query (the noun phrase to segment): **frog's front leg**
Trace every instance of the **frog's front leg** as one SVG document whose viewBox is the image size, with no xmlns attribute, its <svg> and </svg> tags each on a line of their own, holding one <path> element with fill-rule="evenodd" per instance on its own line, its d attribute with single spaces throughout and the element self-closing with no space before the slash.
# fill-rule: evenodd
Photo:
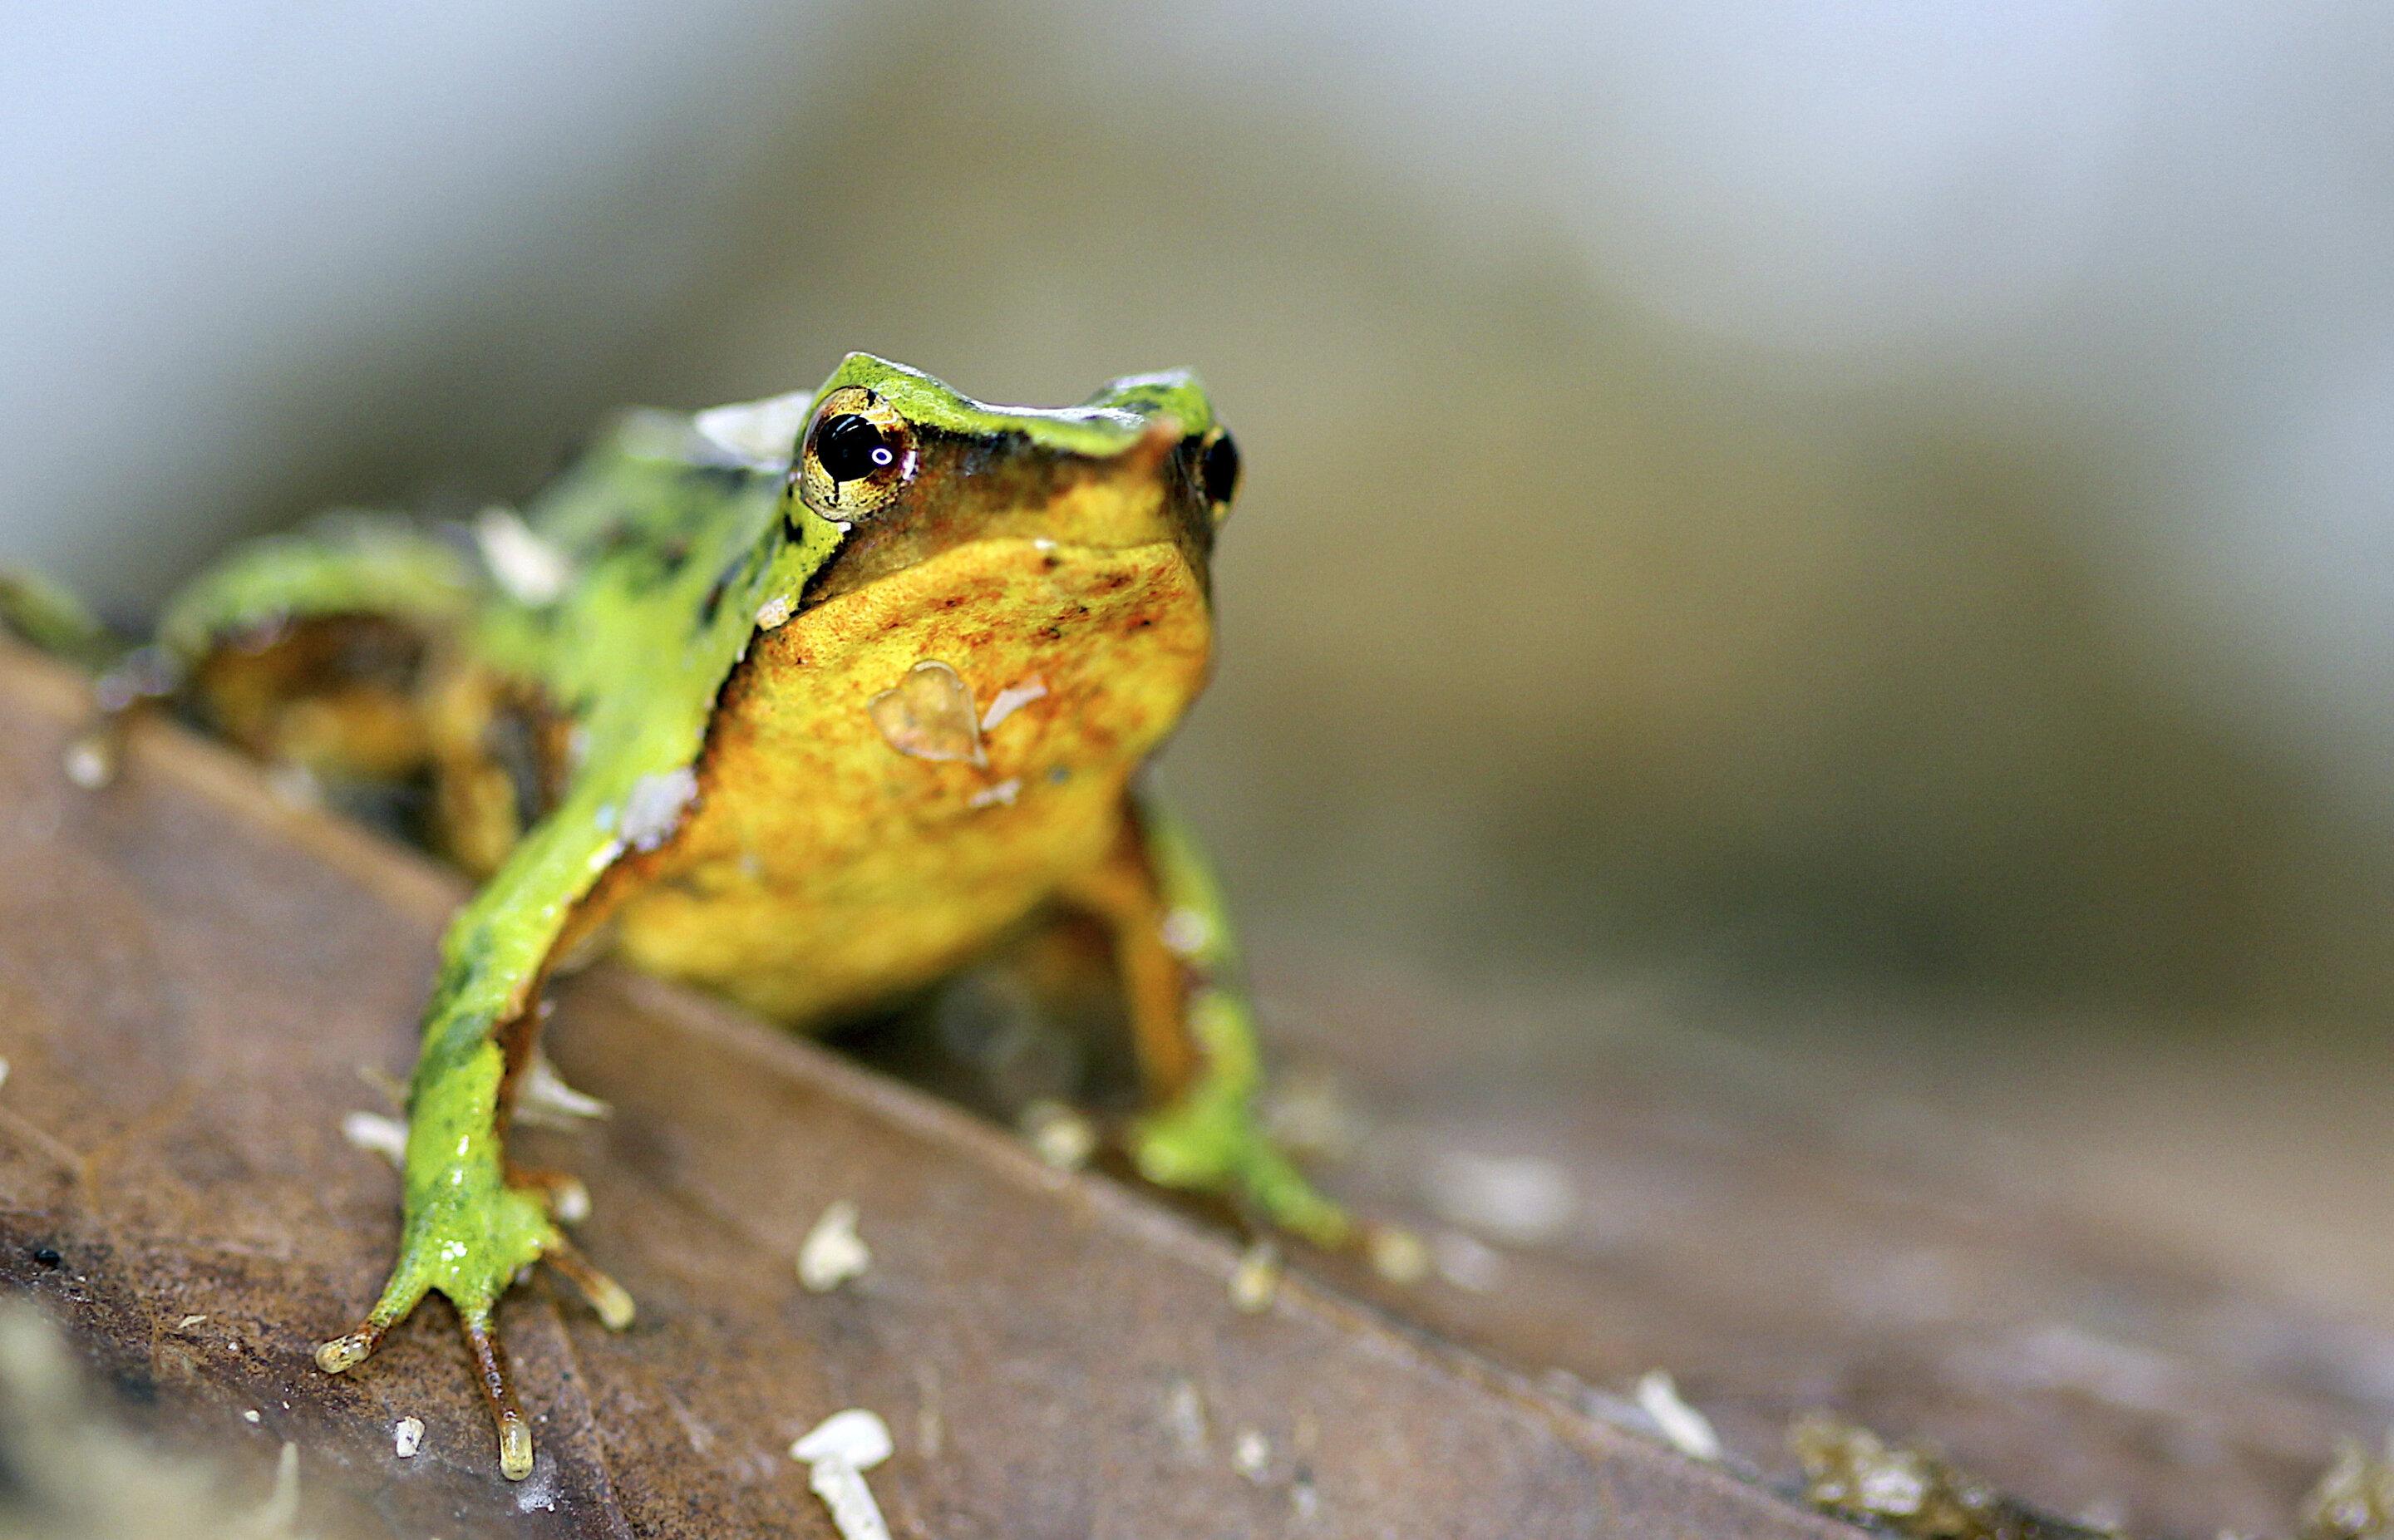
<svg viewBox="0 0 2394 1540">
<path fill-rule="evenodd" d="M 633 1317 L 629 1296 L 580 1257 L 559 1231 L 553 1201 L 559 1179 L 509 1169 L 503 1144 L 513 1088 L 535 1045 L 539 987 L 551 960 L 581 928 L 596 921 L 590 887 L 612 852 L 612 842 L 597 839 L 586 818 L 558 818 L 536 829 L 455 921 L 448 935 L 411 1087 L 400 1256 L 380 1296 L 360 1326 L 317 1349 L 319 1367 L 338 1374 L 360 1364 L 428 1293 L 441 1293 L 454 1304 L 497 1432 L 502 1473 L 522 1479 L 533 1464 L 531 1431 L 514 1391 L 495 1321 L 496 1304 L 523 1269 L 546 1258 L 585 1296 L 607 1326 L 621 1330 Z"/>
<path fill-rule="evenodd" d="M 1248 1203 L 1271 1223 L 1328 1246 L 1352 1240 L 1357 1229 L 1346 1211 L 1319 1193 L 1264 1134 L 1254 1105 L 1263 1082 L 1251 1007 L 1244 993 L 1232 932 L 1216 882 L 1186 826 L 1151 798 L 1126 802 L 1124 830 L 1108 860 L 1068 890 L 1066 900 L 1096 915 L 1109 930 L 1127 996 L 1136 1053 L 1151 1112 L 1132 1129 L 1131 1154 L 1141 1175 L 1160 1185 L 1216 1192 Z"/>
</svg>

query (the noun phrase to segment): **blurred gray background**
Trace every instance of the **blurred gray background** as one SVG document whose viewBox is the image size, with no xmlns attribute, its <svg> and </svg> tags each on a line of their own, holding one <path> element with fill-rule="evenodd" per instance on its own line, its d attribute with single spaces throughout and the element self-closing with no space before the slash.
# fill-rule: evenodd
<svg viewBox="0 0 2394 1540">
<path fill-rule="evenodd" d="M 2066 1149 L 2090 1184 L 2204 1231 L 2240 1180 L 2306 1281 L 2373 1296 L 2394 1249 L 2340 1233 L 2355 1205 L 2394 1195 L 2382 1051 L 2394 993 L 2394 15 L 2362 5 L 2101 4 L 2095 0 L 1180 5 L 334 3 L 11 7 L 0 43 L 0 558 L 62 573 L 128 623 L 228 540 L 336 502 L 463 510 L 533 488 L 577 433 L 624 401 L 693 406 L 810 386 L 850 347 L 891 353 L 992 399 L 1069 401 L 1118 371 L 1200 366 L 1245 448 L 1250 480 L 1220 563 L 1223 670 L 1164 772 L 1217 844 L 1269 982 L 1334 970 L 1454 1000 L 1548 999 L 1559 1042 L 1621 998 L 1676 1020 L 1742 1025 L 1924 1094 L 2013 1103 L 2016 1126 Z"/>
</svg>

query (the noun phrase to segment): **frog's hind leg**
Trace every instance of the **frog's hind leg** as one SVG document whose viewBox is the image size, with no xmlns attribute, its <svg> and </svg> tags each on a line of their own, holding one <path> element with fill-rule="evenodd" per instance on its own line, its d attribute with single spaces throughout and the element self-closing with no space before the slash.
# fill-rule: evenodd
<svg viewBox="0 0 2394 1540">
<path fill-rule="evenodd" d="M 250 542 L 173 596 L 162 615 L 154 646 L 126 659 L 118 675 L 138 670 L 143 677 L 101 683 L 103 704 L 121 704 L 158 691 L 186 691 L 214 728 L 252 754 L 340 779 L 393 780 L 423 768 L 429 749 L 418 689 L 431 653 L 471 615 L 481 588 L 478 568 L 462 547 L 402 518 L 352 513 L 325 517 L 296 532 Z"/>
<path fill-rule="evenodd" d="M 97 674 L 117 661 L 126 646 L 75 594 L 36 573 L 0 567 L 0 633 L 11 635 L 38 650 Z"/>
<path fill-rule="evenodd" d="M 1328 1246 L 1354 1240 L 1357 1227 L 1344 1210 L 1319 1193 L 1264 1134 L 1254 1105 L 1263 1081 L 1251 1007 L 1242 985 L 1234 940 L 1213 876 L 1185 826 L 1151 799 L 1128 802 L 1122 835 L 1105 862 L 1067 889 L 1065 900 L 1098 918 L 1110 934 L 1127 998 L 1136 1054 L 1150 1111 L 1133 1128 L 1130 1152 L 1140 1174 L 1160 1185 L 1219 1193 L 1250 1205 L 1270 1223 Z"/>
<path fill-rule="evenodd" d="M 96 724 L 78 740 L 79 780 L 94 785 L 109 777 L 125 720 L 156 701 L 184 700 L 217 731 L 257 757 L 300 765 L 322 777 L 366 782 L 398 780 L 422 766 L 426 740 L 413 694 L 423 656 L 437 637 L 456 627 L 470 612 L 480 578 L 465 551 L 400 518 L 352 513 L 326 517 L 300 531 L 249 542 L 171 597 L 149 646 L 81 645 L 95 667 Z"/>
</svg>

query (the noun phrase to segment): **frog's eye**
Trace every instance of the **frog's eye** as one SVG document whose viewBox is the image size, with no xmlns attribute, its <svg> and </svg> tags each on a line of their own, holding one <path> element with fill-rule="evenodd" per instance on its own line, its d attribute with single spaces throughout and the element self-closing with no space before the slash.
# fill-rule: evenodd
<svg viewBox="0 0 2394 1540">
<path fill-rule="evenodd" d="M 1225 514 L 1237 491 L 1241 467 L 1240 456 L 1234 441 L 1225 430 L 1217 428 L 1203 449 L 1198 463 L 1198 472 L 1202 489 L 1217 520 Z"/>
<path fill-rule="evenodd" d="M 845 413 L 825 418 L 818 433 L 816 450 L 823 468 L 836 481 L 859 480 L 896 464 L 897 451 L 869 419 L 860 414 Z"/>
<path fill-rule="evenodd" d="M 834 520 L 851 520 L 870 514 L 889 501 L 914 471 L 916 459 L 912 427 L 873 391 L 857 386 L 832 392 L 821 404 L 804 443 L 796 474 L 806 504 Z"/>
</svg>

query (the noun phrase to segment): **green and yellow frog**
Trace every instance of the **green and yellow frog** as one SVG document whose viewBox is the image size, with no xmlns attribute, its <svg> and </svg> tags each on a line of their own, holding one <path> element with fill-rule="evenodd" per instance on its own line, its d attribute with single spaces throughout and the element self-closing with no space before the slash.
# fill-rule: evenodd
<svg viewBox="0 0 2394 1540">
<path fill-rule="evenodd" d="M 985 404 L 885 359 L 851 354 L 818 391 L 696 414 L 627 415 L 521 513 L 487 513 L 472 543 L 394 516 L 350 515 L 248 545 L 170 601 L 153 642 L 101 678 L 104 705 L 179 692 L 247 748 L 333 777 L 428 777 L 440 842 L 482 883 L 446 932 L 409 1093 L 401 1243 L 388 1283 L 361 1323 L 316 1350 L 323 1371 L 352 1371 L 430 1291 L 453 1302 L 496 1426 L 501 1471 L 528 1475 L 533 1448 L 500 1344 L 494 1308 L 526 1266 L 548 1261 L 616 1328 L 632 1320 L 631 1299 L 575 1250 L 559 1227 L 572 1179 L 511 1165 L 505 1135 L 536 1046 L 544 981 L 565 957 L 601 941 L 638 967 L 717 990 L 782 1023 L 821 1023 L 952 972 L 1031 916 L 1077 911 L 1111 936 L 1149 1110 L 1125 1136 L 1137 1170 L 1158 1184 L 1225 1193 L 1276 1224 L 1329 1244 L 1355 1231 L 1259 1132 L 1255 1035 L 1217 890 L 1185 826 L 1136 785 L 1137 774 L 1201 691 L 1211 661 L 1210 553 L 1239 483 L 1239 455 L 1197 379 L 1184 371 L 1116 379 L 1081 405 L 1054 411 Z M 11 607 L 72 651 L 77 629 L 49 592 L 22 588 Z"/>
</svg>

